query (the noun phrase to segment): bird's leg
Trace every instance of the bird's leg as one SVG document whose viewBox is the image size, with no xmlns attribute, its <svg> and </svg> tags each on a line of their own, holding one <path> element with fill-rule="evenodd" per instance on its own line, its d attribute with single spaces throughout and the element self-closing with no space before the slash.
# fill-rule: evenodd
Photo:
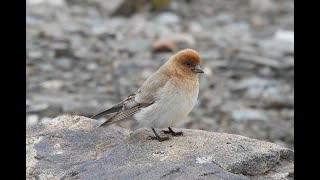
<svg viewBox="0 0 320 180">
<path fill-rule="evenodd" d="M 164 131 L 166 130 L 160 131 L 166 134 L 170 134 L 174 136 L 178 136 L 183 135 L 183 132 L 179 131 L 181 132 L 175 132 L 169 127 L 168 126 L 169 131 Z"/>
<path fill-rule="evenodd" d="M 153 127 L 152 129 L 153 133 L 154 131 L 155 137 L 151 136 L 148 136 L 152 139 L 155 139 L 159 141 L 160 142 L 171 139 L 168 137 L 160 137 L 157 133 Z"/>
</svg>

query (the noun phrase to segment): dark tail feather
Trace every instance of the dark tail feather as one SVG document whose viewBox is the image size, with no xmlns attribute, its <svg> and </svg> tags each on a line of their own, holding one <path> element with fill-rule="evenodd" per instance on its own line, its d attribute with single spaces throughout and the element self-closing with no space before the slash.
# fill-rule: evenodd
<svg viewBox="0 0 320 180">
<path fill-rule="evenodd" d="M 118 112 L 120 109 L 121 111 L 122 106 L 115 106 L 109 109 L 99 113 L 91 117 L 91 119 L 98 119 L 106 115 L 111 113 Z"/>
<path fill-rule="evenodd" d="M 103 126 L 107 126 L 114 123 L 119 121 L 123 119 L 114 120 L 119 113 L 118 113 L 116 114 L 104 122 L 98 126 L 98 128 Z"/>
<path fill-rule="evenodd" d="M 100 127 L 109 125 L 114 123 L 118 121 L 113 121 L 113 122 L 106 120 L 108 121 L 106 121 L 98 126 L 98 129 Z"/>
</svg>

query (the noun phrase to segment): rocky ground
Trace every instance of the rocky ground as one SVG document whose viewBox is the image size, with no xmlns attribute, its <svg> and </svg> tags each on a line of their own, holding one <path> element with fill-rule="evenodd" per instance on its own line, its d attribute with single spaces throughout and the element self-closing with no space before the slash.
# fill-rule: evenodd
<svg viewBox="0 0 320 180">
<path fill-rule="evenodd" d="M 122 0 L 81 0 L 77 1 L 67 0 L 26 0 L 26 68 L 27 82 L 26 117 L 27 124 L 44 123 L 50 122 L 52 118 L 62 114 L 72 114 L 90 116 L 113 105 L 141 86 L 145 79 L 168 59 L 175 51 L 186 48 L 196 49 L 202 57 L 202 66 L 205 72 L 200 78 L 200 92 L 197 104 L 185 121 L 177 127 L 232 133 L 272 142 L 293 149 L 294 139 L 294 47 L 293 31 L 294 19 L 293 12 L 294 8 L 293 1 L 259 0 L 220 1 L 206 0 L 197 1 L 173 0 L 170 5 L 169 10 L 160 12 L 144 12 L 136 13 L 129 17 L 109 16 Z M 154 43 L 159 41 L 165 43 L 173 52 L 155 52 Z M 135 126 L 130 122 L 122 122 L 121 126 L 129 128 Z"/>
<path fill-rule="evenodd" d="M 294 151 L 269 142 L 261 141 L 238 135 L 186 129 L 176 129 L 184 132 L 183 136 L 173 136 L 162 134 L 160 136 L 168 136 L 170 140 L 160 142 L 152 139 L 148 136 L 154 136 L 150 128 L 143 128 L 133 131 L 113 125 L 103 128 L 97 128 L 100 123 L 94 120 L 80 116 L 60 116 L 53 119 L 51 124 L 39 124 L 27 127 L 26 147 L 27 153 L 26 175 L 27 179 L 69 179 L 130 179 L 134 180 L 163 179 L 173 179 L 182 180 L 186 179 L 245 180 L 260 180 L 264 179 L 281 180 L 292 180 L 294 176 Z"/>
</svg>

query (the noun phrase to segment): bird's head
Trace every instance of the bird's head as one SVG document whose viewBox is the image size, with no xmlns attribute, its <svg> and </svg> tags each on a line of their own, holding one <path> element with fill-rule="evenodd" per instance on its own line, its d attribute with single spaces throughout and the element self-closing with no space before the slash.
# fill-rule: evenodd
<svg viewBox="0 0 320 180">
<path fill-rule="evenodd" d="M 200 68 L 200 64 L 201 60 L 199 54 L 194 50 L 190 49 L 186 49 L 181 51 L 180 51 L 171 58 L 170 59 L 168 62 L 170 64 L 170 68 L 172 68 L 176 71 L 175 72 L 183 76 L 193 77 L 197 77 L 198 75 L 198 73 L 204 73 L 204 71 Z"/>
</svg>

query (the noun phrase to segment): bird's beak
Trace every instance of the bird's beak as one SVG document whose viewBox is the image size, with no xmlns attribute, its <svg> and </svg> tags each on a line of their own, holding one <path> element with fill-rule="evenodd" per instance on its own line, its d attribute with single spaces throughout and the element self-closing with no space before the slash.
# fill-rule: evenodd
<svg viewBox="0 0 320 180">
<path fill-rule="evenodd" d="M 204 73 L 204 71 L 199 67 L 201 66 L 196 65 L 198 66 L 196 66 L 193 68 L 192 69 L 193 72 L 198 73 Z"/>
</svg>

